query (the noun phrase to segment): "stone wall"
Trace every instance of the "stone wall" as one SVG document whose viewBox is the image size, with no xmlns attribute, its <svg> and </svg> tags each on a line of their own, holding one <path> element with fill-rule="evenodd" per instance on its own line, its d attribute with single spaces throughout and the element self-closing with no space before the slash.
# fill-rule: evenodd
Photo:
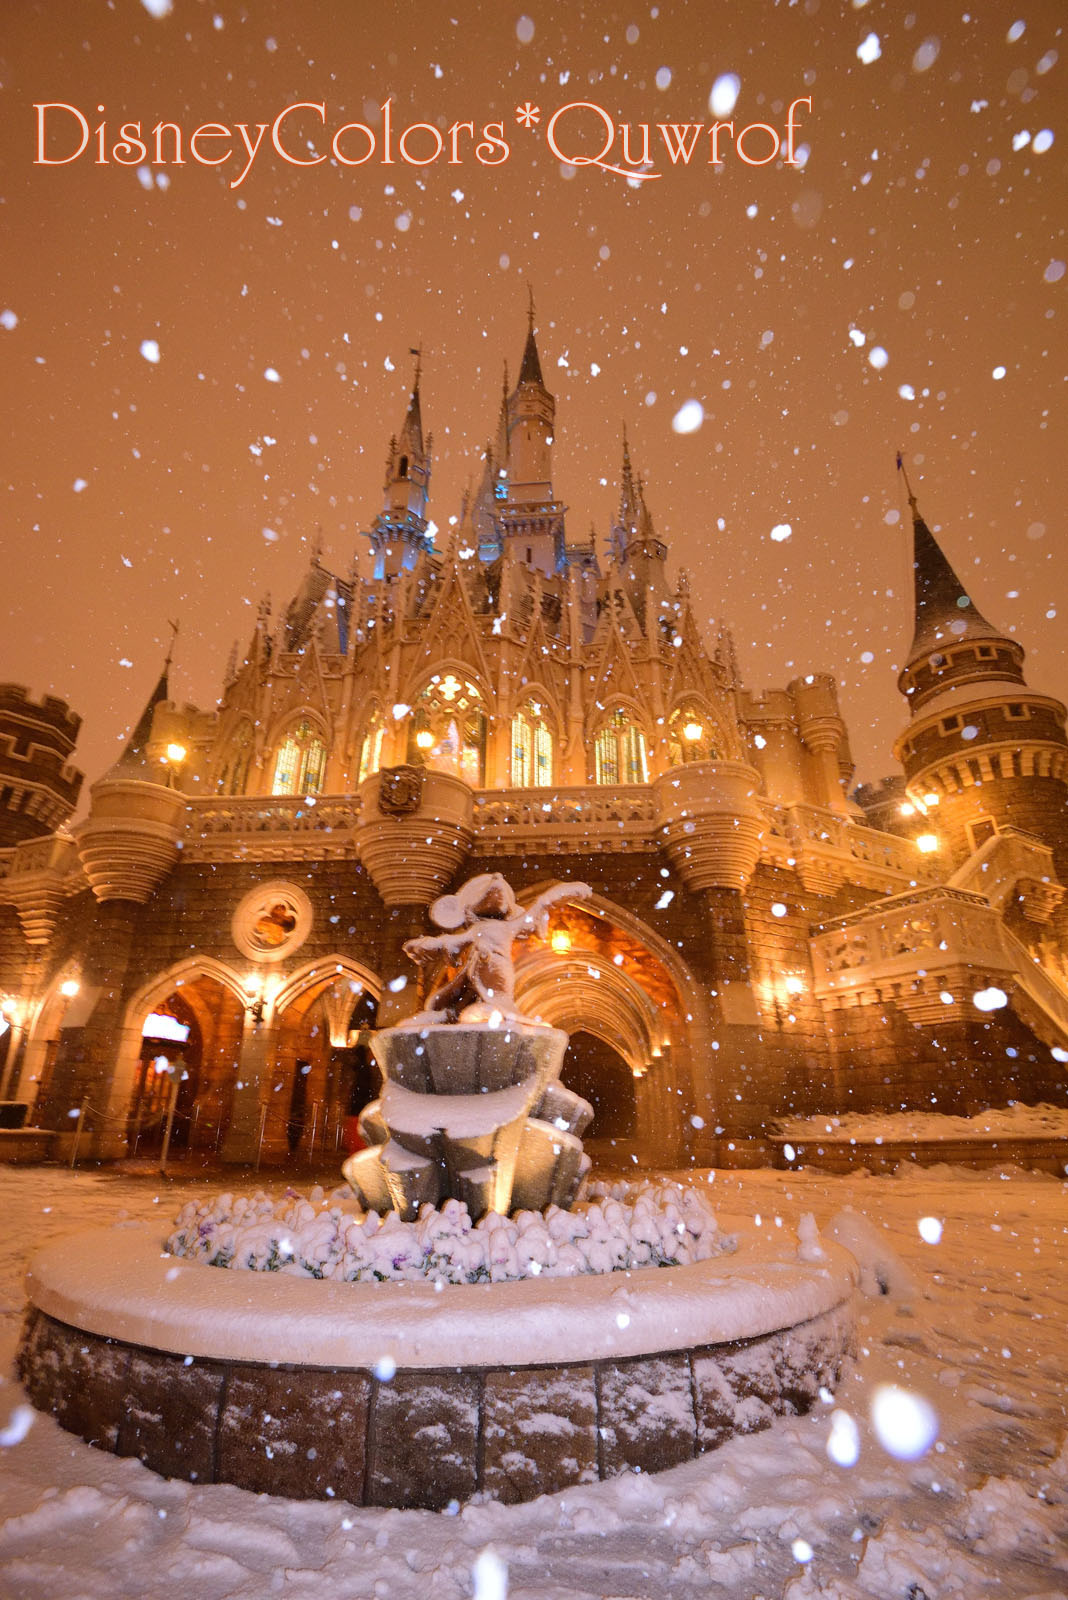
<svg viewBox="0 0 1068 1600">
<path fill-rule="evenodd" d="M 398 1371 L 388 1378 L 367 1367 L 319 1368 L 188 1358 L 83 1332 L 33 1310 L 20 1346 L 18 1373 L 34 1405 L 97 1448 L 136 1458 L 161 1475 L 197 1482 L 229 1482 L 250 1490 L 298 1498 L 339 1498 L 355 1504 L 441 1509 L 481 1492 L 510 1504 L 627 1472 L 655 1472 L 689 1461 L 738 1435 L 769 1427 L 776 1416 L 807 1412 L 822 1387 L 833 1391 L 852 1340 L 852 1305 L 847 1301 L 820 1316 L 780 1332 L 682 1351 L 570 1365 Z"/>
</svg>

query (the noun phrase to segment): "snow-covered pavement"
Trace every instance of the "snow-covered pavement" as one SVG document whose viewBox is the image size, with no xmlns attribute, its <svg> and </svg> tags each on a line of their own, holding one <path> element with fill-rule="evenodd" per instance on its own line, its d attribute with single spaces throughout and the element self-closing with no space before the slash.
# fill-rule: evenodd
<svg viewBox="0 0 1068 1600">
<path fill-rule="evenodd" d="M 181 1204 L 204 1186 L 49 1169 L 0 1169 L 0 1514 L 0 1595 L 5 1600 L 257 1600 L 276 1593 L 298 1600 L 369 1596 L 530 1600 L 720 1600 L 936 1600 L 1068 1596 L 1068 1461 L 1065 1372 L 1068 1361 L 1068 1185 L 1031 1174 L 976 1174 L 945 1168 L 890 1178 L 781 1173 L 698 1175 L 723 1213 L 759 1214 L 767 1227 L 810 1211 L 861 1257 L 869 1296 L 861 1301 L 858 1356 L 834 1400 L 660 1477 L 633 1476 L 513 1507 L 474 1503 L 453 1516 L 259 1498 L 229 1486 L 197 1487 L 156 1478 L 136 1462 L 98 1453 L 25 1406 L 11 1370 L 24 1306 L 23 1270 L 36 1243 L 75 1226 L 128 1216 L 159 1216 L 162 1237 Z M 908 1448 L 909 1397 L 927 1402 L 937 1416 L 938 1438 L 919 1459 L 898 1459 L 879 1440 Z M 877 1392 L 886 1412 L 871 1420 Z"/>
</svg>

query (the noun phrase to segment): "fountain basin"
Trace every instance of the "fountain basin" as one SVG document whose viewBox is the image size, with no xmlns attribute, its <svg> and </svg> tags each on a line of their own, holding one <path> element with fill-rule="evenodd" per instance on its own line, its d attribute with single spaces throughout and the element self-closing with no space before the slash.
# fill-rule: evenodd
<svg viewBox="0 0 1068 1600">
<path fill-rule="evenodd" d="M 737 1253 L 687 1266 L 549 1280 L 437 1287 L 430 1283 L 355 1284 L 219 1269 L 166 1256 L 152 1227 L 128 1225 L 90 1230 L 53 1242 L 35 1256 L 28 1278 L 31 1315 L 18 1355 L 20 1375 L 34 1404 L 92 1444 L 140 1460 L 165 1475 L 302 1498 L 340 1498 L 354 1503 L 439 1509 L 482 1490 L 511 1503 L 630 1470 L 661 1471 L 811 1405 L 821 1386 L 833 1390 L 852 1337 L 856 1263 L 842 1248 L 824 1242 L 822 1260 L 798 1260 L 794 1236 L 723 1219 L 740 1240 Z"/>
</svg>

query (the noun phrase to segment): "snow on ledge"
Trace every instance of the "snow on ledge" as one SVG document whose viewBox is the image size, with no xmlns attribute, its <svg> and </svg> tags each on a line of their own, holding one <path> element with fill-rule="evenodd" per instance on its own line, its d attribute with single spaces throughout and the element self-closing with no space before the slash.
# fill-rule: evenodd
<svg viewBox="0 0 1068 1600">
<path fill-rule="evenodd" d="M 150 1225 L 125 1223 L 71 1234 L 46 1245 L 31 1261 L 26 1281 L 30 1301 L 49 1316 L 87 1332 L 190 1357 L 326 1367 L 366 1367 L 391 1359 L 401 1370 L 561 1364 L 657 1353 L 758 1336 L 810 1320 L 850 1298 L 859 1274 L 851 1254 L 824 1239 L 819 1261 L 799 1259 L 797 1238 L 786 1229 L 760 1229 L 747 1219 L 729 1220 L 740 1241 L 737 1253 L 689 1265 L 562 1279 L 436 1287 L 433 1283 L 339 1283 L 274 1274 L 228 1272 L 171 1257 L 163 1251 L 158 1231 Z"/>
</svg>

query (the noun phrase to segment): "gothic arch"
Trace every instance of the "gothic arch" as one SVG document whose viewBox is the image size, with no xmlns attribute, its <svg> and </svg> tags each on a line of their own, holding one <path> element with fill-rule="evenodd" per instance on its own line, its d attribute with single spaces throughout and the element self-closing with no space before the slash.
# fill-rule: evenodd
<svg viewBox="0 0 1068 1600">
<path fill-rule="evenodd" d="M 629 1067 L 635 1080 L 638 1125 L 634 1151 L 643 1162 L 664 1161 L 681 1156 L 699 1085 L 703 1115 L 715 1097 L 709 1006 L 706 994 L 676 950 L 642 920 L 608 898 L 596 894 L 587 899 L 562 902 L 554 909 L 553 922 L 570 934 L 571 948 L 563 955 L 540 943 L 529 945 L 517 964 L 517 995 L 523 1008 L 568 1032 L 587 1033 L 615 1050 Z M 540 884 L 523 894 L 527 901 L 546 885 Z"/>
<path fill-rule="evenodd" d="M 250 999 L 244 983 L 235 969 L 214 957 L 196 955 L 185 958 L 146 981 L 125 1006 L 105 1113 L 105 1130 L 117 1126 L 125 1116 L 134 1089 L 140 1056 L 144 1020 L 155 1007 L 175 991 L 188 987 L 201 978 L 211 979 L 233 996 L 243 1013 Z M 188 997 L 192 1004 L 192 989 Z"/>
<path fill-rule="evenodd" d="M 309 989 L 316 987 L 330 987 L 341 977 L 347 977 L 358 985 L 361 991 L 371 994 L 376 1001 L 382 1000 L 382 980 L 369 968 L 348 956 L 337 954 L 307 962 L 286 977 L 274 997 L 273 1004 L 275 1012 L 280 1014 Z"/>
</svg>

